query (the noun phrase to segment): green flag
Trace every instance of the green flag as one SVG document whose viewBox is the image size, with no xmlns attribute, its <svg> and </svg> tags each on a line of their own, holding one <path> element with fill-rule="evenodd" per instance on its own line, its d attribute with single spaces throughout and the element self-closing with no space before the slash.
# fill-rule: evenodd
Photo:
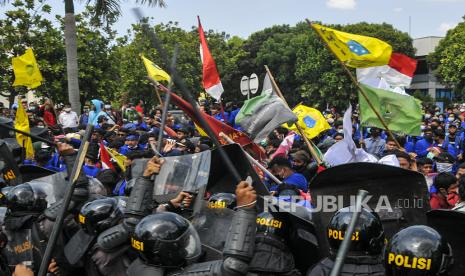
<svg viewBox="0 0 465 276">
<path fill-rule="evenodd" d="M 412 96 L 404 95 L 393 92 L 371 87 L 366 85 L 360 84 L 369 100 L 370 100 L 373 106 L 379 113 L 386 123 L 390 130 L 410 135 L 419 136 L 421 135 L 421 121 L 422 117 L 421 106 L 421 102 L 413 97 Z M 359 91 L 359 101 L 361 116 L 361 121 L 363 126 L 370 126 L 384 129 L 382 124 L 361 93 Z"/>
<path fill-rule="evenodd" d="M 256 144 L 263 140 L 276 128 L 285 123 L 293 123 L 297 121 L 297 117 L 287 106 L 280 97 L 275 94 L 272 88 L 270 77 L 267 74 L 264 81 L 262 94 L 258 96 L 245 101 L 243 106 L 240 110 L 235 119 L 236 124 L 239 124 L 246 133 L 253 139 Z"/>
</svg>

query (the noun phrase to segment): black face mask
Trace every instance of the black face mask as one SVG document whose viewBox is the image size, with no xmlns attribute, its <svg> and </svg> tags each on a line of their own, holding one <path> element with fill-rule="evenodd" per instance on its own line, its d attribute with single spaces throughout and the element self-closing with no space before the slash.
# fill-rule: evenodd
<svg viewBox="0 0 465 276">
<path fill-rule="evenodd" d="M 295 165 L 291 167 L 297 172 L 301 172 L 305 170 L 306 166 L 305 165 L 301 165 L 299 166 Z"/>
<path fill-rule="evenodd" d="M 433 138 L 434 137 L 430 134 L 428 134 L 424 136 L 425 140 L 429 142 L 431 142 Z"/>
</svg>

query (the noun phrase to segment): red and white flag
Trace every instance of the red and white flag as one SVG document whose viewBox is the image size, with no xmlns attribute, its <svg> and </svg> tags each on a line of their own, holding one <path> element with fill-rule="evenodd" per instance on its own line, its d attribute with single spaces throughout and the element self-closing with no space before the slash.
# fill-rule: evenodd
<svg viewBox="0 0 465 276">
<path fill-rule="evenodd" d="M 279 156 L 287 158 L 288 153 L 289 153 L 292 148 L 294 142 L 295 134 L 292 130 L 283 140 L 277 150 L 272 155 L 270 159 L 272 159 L 276 157 L 277 156 Z"/>
<path fill-rule="evenodd" d="M 110 156 L 108 152 L 103 143 L 104 142 L 100 142 L 100 151 L 99 149 L 100 160 L 102 165 L 102 169 L 110 169 L 114 171 L 115 171 L 115 169 L 111 161 Z"/>
<path fill-rule="evenodd" d="M 405 55 L 398 53 L 393 53 L 390 59 L 389 64 L 382 66 L 371 67 L 365 68 L 357 68 L 357 77 L 358 81 L 365 84 L 373 87 L 382 88 L 380 85 L 383 86 L 383 81 L 393 88 L 398 87 L 406 87 L 410 86 L 417 65 L 417 61 Z"/>
<path fill-rule="evenodd" d="M 206 91 L 210 96 L 219 101 L 224 90 L 219 76 L 215 62 L 210 52 L 208 47 L 203 29 L 199 17 L 198 18 L 198 29 L 200 40 L 200 53 L 201 59 L 203 66 L 203 86 Z"/>
</svg>

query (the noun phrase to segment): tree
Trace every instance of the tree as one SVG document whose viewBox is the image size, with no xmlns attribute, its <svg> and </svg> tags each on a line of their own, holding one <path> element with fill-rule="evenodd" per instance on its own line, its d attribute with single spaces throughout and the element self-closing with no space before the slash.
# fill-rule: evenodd
<svg viewBox="0 0 465 276">
<path fill-rule="evenodd" d="M 46 0 L 18 0 L 11 3 L 15 9 L 5 12 L 5 18 L 0 21 L 0 43 L 3 49 L 0 53 L 0 84 L 1 86 L 0 95 L 8 98 L 11 105 L 18 94 L 25 94 L 28 90 L 24 87 L 13 87 L 14 76 L 11 65 L 12 61 L 12 57 L 22 55 L 27 47 L 32 47 L 35 54 L 44 80 L 42 85 L 35 89 L 36 94 L 50 97 L 53 95 L 52 91 L 60 91 L 61 87 L 61 82 L 64 65 L 62 61 L 64 57 L 64 48 L 61 32 L 53 26 L 52 22 L 43 18 L 42 14 L 49 14 L 51 10 L 50 6 L 45 4 Z"/>
<path fill-rule="evenodd" d="M 65 36 L 67 60 L 68 91 L 69 99 L 74 110 L 79 113 L 81 109 L 79 91 L 78 76 L 79 78 L 78 70 L 77 47 L 76 22 L 74 12 L 74 4 L 73 0 L 65 0 L 65 15 L 64 19 L 65 25 Z M 117 16 L 121 14 L 120 5 L 120 0 L 94 0 L 95 9 L 94 10 L 96 16 L 102 19 L 106 19 L 109 15 L 113 16 Z M 136 0 L 136 3 L 139 3 L 153 5 L 158 5 L 162 7 L 166 6 L 164 0 Z"/>
<path fill-rule="evenodd" d="M 434 52 L 428 56 L 428 62 L 435 71 L 436 75 L 441 83 L 449 87 L 452 87 L 456 95 L 461 98 L 465 97 L 465 22 L 461 22 L 454 28 L 448 31 L 446 37 L 440 41 Z M 465 20 L 465 15 L 463 19 Z"/>
</svg>

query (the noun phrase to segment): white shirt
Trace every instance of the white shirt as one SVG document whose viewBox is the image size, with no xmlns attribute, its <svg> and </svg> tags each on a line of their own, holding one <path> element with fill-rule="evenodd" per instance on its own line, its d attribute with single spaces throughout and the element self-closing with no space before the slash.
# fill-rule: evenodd
<svg viewBox="0 0 465 276">
<path fill-rule="evenodd" d="M 76 128 L 78 125 L 79 119 L 76 112 L 72 111 L 68 113 L 66 112 L 62 112 L 59 116 L 58 120 L 61 125 L 62 123 L 63 128 Z"/>
</svg>

